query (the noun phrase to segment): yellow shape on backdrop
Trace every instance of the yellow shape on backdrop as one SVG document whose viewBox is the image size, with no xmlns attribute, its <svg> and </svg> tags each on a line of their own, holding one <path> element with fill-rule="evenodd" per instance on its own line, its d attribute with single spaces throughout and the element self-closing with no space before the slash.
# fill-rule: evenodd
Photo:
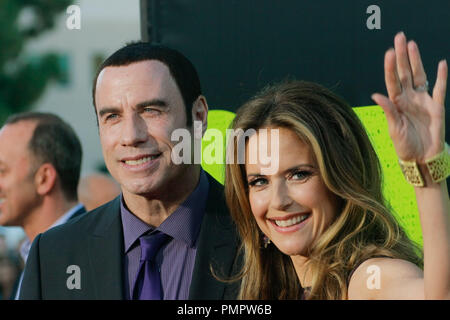
<svg viewBox="0 0 450 320">
<path fill-rule="evenodd" d="M 225 176 L 225 165 L 224 167 L 226 144 L 226 130 L 230 125 L 235 116 L 235 113 L 225 110 L 210 110 L 208 113 L 208 119 L 207 117 L 208 124 L 207 131 L 202 142 L 202 168 L 206 171 L 218 181 L 223 185 Z M 211 139 L 210 141 L 206 141 L 205 137 L 209 129 L 214 129 L 219 130 L 222 135 L 223 139 L 220 144 L 223 146 L 222 161 L 221 163 L 208 163 L 205 159 L 205 152 L 211 144 L 217 143 L 216 139 Z"/>
<path fill-rule="evenodd" d="M 413 187 L 406 182 L 400 168 L 395 150 L 391 140 L 389 136 L 387 122 L 383 110 L 378 106 L 367 106 L 365 107 L 356 107 L 354 110 L 361 120 L 367 131 L 381 164 L 383 173 L 383 193 L 393 212 L 397 219 L 405 229 L 411 239 L 422 246 L 423 242 L 418 210 L 414 191 Z"/>
</svg>

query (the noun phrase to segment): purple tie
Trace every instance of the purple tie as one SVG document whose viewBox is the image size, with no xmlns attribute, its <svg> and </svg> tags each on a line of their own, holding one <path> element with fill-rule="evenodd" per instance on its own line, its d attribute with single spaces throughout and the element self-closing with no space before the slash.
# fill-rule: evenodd
<svg viewBox="0 0 450 320">
<path fill-rule="evenodd" d="M 170 237 L 162 232 L 159 232 L 146 235 L 140 237 L 141 256 L 139 269 L 133 286 L 132 297 L 133 300 L 160 300 L 163 298 L 159 268 L 158 267 L 155 259 L 158 252 L 161 247 Z"/>
</svg>

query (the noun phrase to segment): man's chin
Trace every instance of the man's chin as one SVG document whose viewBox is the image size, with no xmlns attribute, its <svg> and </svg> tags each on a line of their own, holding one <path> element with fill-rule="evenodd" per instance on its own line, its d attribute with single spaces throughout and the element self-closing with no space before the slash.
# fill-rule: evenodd
<svg viewBox="0 0 450 320">
<path fill-rule="evenodd" d="M 127 193 L 138 196 L 142 196 L 147 197 L 163 190 L 160 182 L 152 177 L 152 178 L 146 177 L 148 178 L 144 178 L 123 184 L 121 184 L 123 190 Z"/>
<path fill-rule="evenodd" d="M 134 186 L 125 187 L 127 193 L 137 196 L 147 196 L 155 192 L 155 188 L 156 190 L 157 188 L 150 186 L 140 186 L 132 185 Z"/>
<path fill-rule="evenodd" d="M 146 197 L 147 198 L 169 198 L 178 192 L 180 187 L 179 182 L 182 178 L 181 172 L 175 168 L 168 168 L 167 170 L 155 172 L 153 174 L 144 176 L 138 178 L 123 180 L 119 182 L 123 190 L 128 193 L 133 195 Z"/>
</svg>

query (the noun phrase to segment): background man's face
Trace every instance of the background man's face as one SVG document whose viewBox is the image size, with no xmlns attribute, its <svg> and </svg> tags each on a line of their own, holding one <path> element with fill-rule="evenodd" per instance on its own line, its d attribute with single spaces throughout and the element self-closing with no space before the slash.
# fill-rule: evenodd
<svg viewBox="0 0 450 320">
<path fill-rule="evenodd" d="M 37 123 L 30 121 L 20 121 L 20 122 L 4 126 L 0 131 L 0 225 L 7 226 L 23 226 L 24 220 L 29 215 L 39 202 L 39 197 L 36 191 L 34 181 L 34 176 L 31 171 L 33 167 L 33 159 L 28 148 L 28 144 Z"/>
<path fill-rule="evenodd" d="M 173 129 L 186 128 L 186 114 L 183 100 L 180 92 L 166 65 L 156 60 L 150 60 L 131 64 L 127 66 L 105 68 L 100 74 L 97 81 L 96 94 L 97 113 L 99 124 L 99 131 L 105 163 L 112 176 L 120 183 L 123 192 L 137 195 L 154 196 L 167 193 L 174 184 L 183 182 L 178 180 L 188 170 L 186 165 L 174 165 L 171 160 L 171 154 L 174 144 L 170 139 Z"/>
</svg>

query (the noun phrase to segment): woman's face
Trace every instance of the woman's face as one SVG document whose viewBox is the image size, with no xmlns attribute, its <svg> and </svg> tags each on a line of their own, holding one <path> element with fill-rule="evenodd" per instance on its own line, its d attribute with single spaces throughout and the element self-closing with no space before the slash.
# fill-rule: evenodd
<svg viewBox="0 0 450 320">
<path fill-rule="evenodd" d="M 335 218 L 338 204 L 337 197 L 327 189 L 322 179 L 311 148 L 303 142 L 299 138 L 293 131 L 285 128 L 270 128 L 267 139 L 258 139 L 259 134 L 257 133 L 250 137 L 246 149 L 246 171 L 249 188 L 249 199 L 252 212 L 258 225 L 264 234 L 269 237 L 279 250 L 288 255 L 307 255 L 307 250 L 321 234 L 325 231 Z M 266 167 L 274 165 L 258 159 L 259 150 L 267 148 L 267 155 L 272 159 L 278 158 L 278 169 L 268 175 Z M 270 138 L 276 129 L 279 135 L 278 143 L 274 143 Z M 278 157 L 273 156 L 278 152 Z M 253 159 L 252 164 L 249 160 Z"/>
</svg>

